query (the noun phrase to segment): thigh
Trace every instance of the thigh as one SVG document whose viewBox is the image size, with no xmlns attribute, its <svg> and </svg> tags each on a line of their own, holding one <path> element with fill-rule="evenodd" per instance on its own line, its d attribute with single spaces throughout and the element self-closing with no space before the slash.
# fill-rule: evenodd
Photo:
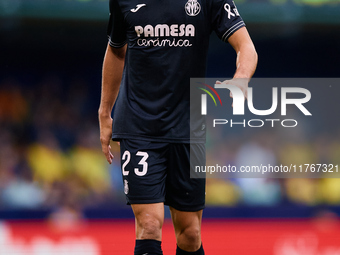
<svg viewBox="0 0 340 255">
<path fill-rule="evenodd" d="M 167 147 L 162 143 L 155 143 L 137 140 L 123 140 L 120 142 L 121 150 L 121 155 L 122 173 L 124 185 L 124 191 L 126 198 L 128 204 L 141 204 L 160 203 L 164 202 L 165 198 L 166 165 L 167 159 L 166 161 Z"/>
<path fill-rule="evenodd" d="M 201 165 L 205 165 L 205 144 L 172 144 L 169 149 L 168 164 L 166 184 L 166 197 L 165 204 L 166 204 L 180 211 L 195 212 L 202 210 L 205 206 L 205 178 L 191 178 L 190 171 L 194 171 L 195 167 L 192 162 L 198 163 Z"/>
<path fill-rule="evenodd" d="M 194 212 L 184 211 L 180 211 L 170 206 L 170 210 L 171 216 L 176 233 L 181 231 L 192 226 L 198 227 L 199 229 L 201 228 L 202 214 L 203 210 L 196 211 Z"/>
</svg>

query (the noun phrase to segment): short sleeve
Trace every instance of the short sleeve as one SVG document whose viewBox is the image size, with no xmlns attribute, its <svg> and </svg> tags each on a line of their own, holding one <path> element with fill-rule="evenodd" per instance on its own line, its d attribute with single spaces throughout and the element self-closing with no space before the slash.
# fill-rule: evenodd
<svg viewBox="0 0 340 255">
<path fill-rule="evenodd" d="M 212 0 L 213 4 L 212 9 L 212 19 L 213 29 L 221 40 L 227 42 L 228 38 L 236 31 L 245 25 L 235 5 L 234 1 L 228 0 Z"/>
<path fill-rule="evenodd" d="M 117 0 L 110 0 L 109 6 L 110 10 L 110 14 L 108 26 L 107 31 L 108 38 L 110 46 L 114 47 L 119 48 L 125 45 L 126 43 L 126 31 L 124 23 L 124 17 L 119 6 L 117 2 Z"/>
</svg>

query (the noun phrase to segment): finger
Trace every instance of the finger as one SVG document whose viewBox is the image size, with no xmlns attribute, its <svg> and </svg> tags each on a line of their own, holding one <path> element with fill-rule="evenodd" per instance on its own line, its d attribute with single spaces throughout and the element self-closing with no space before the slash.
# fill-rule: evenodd
<svg viewBox="0 0 340 255">
<path fill-rule="evenodd" d="M 221 84 L 222 82 L 218 80 L 217 79 L 216 84 Z"/>
<path fill-rule="evenodd" d="M 104 152 L 107 161 L 108 161 L 109 164 L 113 163 L 112 162 L 111 153 L 109 152 L 105 153 Z"/>
<path fill-rule="evenodd" d="M 112 156 L 111 152 L 107 151 L 109 152 L 105 153 L 105 156 L 109 164 L 113 163 L 112 162 L 111 154 Z"/>
<path fill-rule="evenodd" d="M 105 155 L 108 162 L 110 165 L 112 162 L 113 156 L 111 152 L 109 150 L 108 153 Z"/>
<path fill-rule="evenodd" d="M 109 158 L 107 160 L 109 164 L 112 164 L 112 160 L 113 159 Z"/>
<path fill-rule="evenodd" d="M 109 150 L 109 155 L 112 160 L 114 157 L 111 150 L 111 146 L 110 145 L 108 146 Z"/>
<path fill-rule="evenodd" d="M 111 154 L 112 154 L 110 150 L 110 146 L 108 146 L 104 144 L 102 144 L 102 151 L 104 154 L 109 164 L 113 163 L 112 162 L 112 159 L 110 155 Z"/>
<path fill-rule="evenodd" d="M 114 157 L 111 150 L 111 146 L 109 144 L 108 149 L 108 162 L 111 164 Z"/>
</svg>

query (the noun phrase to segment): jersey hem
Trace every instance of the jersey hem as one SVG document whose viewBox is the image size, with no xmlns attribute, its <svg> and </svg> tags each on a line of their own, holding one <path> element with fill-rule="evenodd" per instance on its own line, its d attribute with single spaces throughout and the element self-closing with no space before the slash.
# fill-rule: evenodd
<svg viewBox="0 0 340 255">
<path fill-rule="evenodd" d="M 119 141 L 123 139 L 143 140 L 146 141 L 155 142 L 159 142 L 178 143 L 189 143 L 187 144 L 194 143 L 206 143 L 206 138 L 191 138 L 193 139 L 187 138 L 177 138 L 159 137 L 155 137 L 137 134 L 136 135 L 122 134 L 113 134 L 112 136 L 112 140 L 115 141 Z"/>
<path fill-rule="evenodd" d="M 206 208 L 205 203 L 197 205 L 192 205 L 183 206 L 177 203 L 173 203 L 165 201 L 164 204 L 168 206 L 170 206 L 174 208 L 179 211 L 192 212 L 196 212 L 202 210 Z"/>
<path fill-rule="evenodd" d="M 126 204 L 128 205 L 137 204 L 147 204 L 160 203 L 164 203 L 165 201 L 165 197 L 161 197 L 163 198 L 153 199 L 142 199 L 138 198 L 134 199 L 127 198 Z"/>
</svg>

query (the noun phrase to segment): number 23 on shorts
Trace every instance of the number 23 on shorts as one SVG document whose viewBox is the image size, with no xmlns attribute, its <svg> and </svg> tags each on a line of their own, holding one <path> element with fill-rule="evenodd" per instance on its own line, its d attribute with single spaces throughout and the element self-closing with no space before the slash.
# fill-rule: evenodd
<svg viewBox="0 0 340 255">
<path fill-rule="evenodd" d="M 137 176 L 143 176 L 147 173 L 148 169 L 148 163 L 145 161 L 147 160 L 149 156 L 147 152 L 138 151 L 136 154 L 136 156 L 138 156 L 142 157 L 139 162 L 139 163 L 137 164 L 142 166 L 142 170 L 141 171 L 139 167 L 134 168 L 134 171 Z M 129 173 L 129 171 L 124 169 L 126 168 L 126 167 L 129 163 L 131 159 L 131 154 L 127 149 L 123 154 L 121 159 L 126 161 L 122 164 L 122 172 L 123 176 L 127 176 Z"/>
</svg>

